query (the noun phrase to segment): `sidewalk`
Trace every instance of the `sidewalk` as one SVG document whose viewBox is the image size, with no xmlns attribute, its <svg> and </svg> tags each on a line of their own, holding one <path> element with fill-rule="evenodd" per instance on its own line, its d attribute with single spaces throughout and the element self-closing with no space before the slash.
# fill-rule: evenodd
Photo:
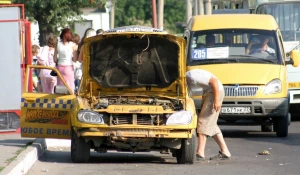
<svg viewBox="0 0 300 175">
<path fill-rule="evenodd" d="M 26 138 L 22 138 L 20 133 L 12 133 L 4 134 L 0 133 L 0 175 L 21 175 L 26 174 L 31 167 L 39 157 L 43 155 L 47 148 L 48 147 L 65 146 L 70 146 L 70 140 L 58 139 L 48 139 Z"/>
</svg>

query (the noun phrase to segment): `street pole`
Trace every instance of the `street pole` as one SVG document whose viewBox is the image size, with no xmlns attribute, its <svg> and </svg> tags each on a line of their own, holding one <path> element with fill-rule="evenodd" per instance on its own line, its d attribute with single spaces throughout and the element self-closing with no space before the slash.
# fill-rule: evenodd
<svg viewBox="0 0 300 175">
<path fill-rule="evenodd" d="M 187 25 L 192 16 L 192 5 L 191 0 L 186 0 L 186 23 Z"/>
<path fill-rule="evenodd" d="M 163 29 L 164 12 L 164 0 L 158 0 L 158 27 L 159 29 Z"/>
<path fill-rule="evenodd" d="M 157 28 L 157 19 L 156 4 L 156 0 L 152 0 L 152 13 L 153 27 L 156 28 Z"/>
<path fill-rule="evenodd" d="M 110 28 L 113 29 L 114 27 L 114 21 L 115 15 L 114 10 L 115 8 L 114 7 L 115 5 L 114 0 L 111 0 L 111 5 L 110 20 Z"/>
<path fill-rule="evenodd" d="M 212 11 L 211 2 L 211 0 L 204 0 L 205 8 L 205 14 L 207 15 L 211 15 Z"/>
<path fill-rule="evenodd" d="M 198 0 L 193 0 L 194 4 L 193 5 L 193 16 L 195 16 L 199 14 L 198 11 L 199 10 L 198 7 Z"/>
<path fill-rule="evenodd" d="M 204 5 L 203 0 L 196 0 L 198 1 L 197 5 L 198 3 L 198 14 L 200 15 L 204 15 Z"/>
</svg>

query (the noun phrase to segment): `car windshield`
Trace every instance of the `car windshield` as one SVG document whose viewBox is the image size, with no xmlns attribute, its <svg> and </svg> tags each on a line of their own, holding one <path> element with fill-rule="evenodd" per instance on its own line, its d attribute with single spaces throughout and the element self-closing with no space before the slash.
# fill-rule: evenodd
<svg viewBox="0 0 300 175">
<path fill-rule="evenodd" d="M 277 64 L 281 64 L 281 59 L 278 48 L 278 42 L 276 39 L 276 32 L 274 31 L 255 30 L 235 29 L 228 29 L 226 30 L 213 30 L 199 31 L 193 32 L 189 44 L 189 52 L 188 50 L 189 65 L 213 64 L 232 63 L 254 63 Z"/>
</svg>

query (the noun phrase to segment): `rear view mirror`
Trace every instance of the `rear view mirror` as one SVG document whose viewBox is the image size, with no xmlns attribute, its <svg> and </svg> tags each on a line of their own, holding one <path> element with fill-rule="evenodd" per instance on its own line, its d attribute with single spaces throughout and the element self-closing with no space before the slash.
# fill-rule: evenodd
<svg viewBox="0 0 300 175">
<path fill-rule="evenodd" d="M 294 67 L 298 67 L 299 66 L 300 52 L 300 51 L 296 50 L 292 50 L 290 53 L 291 62 L 290 60 L 288 63 L 293 65 Z"/>
<path fill-rule="evenodd" d="M 54 93 L 57 94 L 66 95 L 70 95 L 70 92 L 69 92 L 67 87 L 65 86 L 60 85 L 56 85 L 54 89 Z"/>
</svg>

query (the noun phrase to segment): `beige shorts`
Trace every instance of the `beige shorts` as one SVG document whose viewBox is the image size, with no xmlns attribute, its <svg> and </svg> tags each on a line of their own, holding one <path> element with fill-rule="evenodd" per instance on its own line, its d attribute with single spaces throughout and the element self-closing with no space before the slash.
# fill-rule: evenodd
<svg viewBox="0 0 300 175">
<path fill-rule="evenodd" d="M 201 111 L 199 117 L 198 116 L 197 129 L 197 133 L 203 134 L 209 136 L 213 136 L 219 133 L 221 133 L 221 131 L 217 124 L 218 119 L 220 111 L 216 112 L 213 105 L 214 103 L 214 95 L 212 90 L 210 89 L 203 94 L 202 99 Z M 223 90 L 221 91 L 220 92 L 220 99 L 221 103 L 223 102 L 224 94 L 224 90 Z"/>
</svg>

